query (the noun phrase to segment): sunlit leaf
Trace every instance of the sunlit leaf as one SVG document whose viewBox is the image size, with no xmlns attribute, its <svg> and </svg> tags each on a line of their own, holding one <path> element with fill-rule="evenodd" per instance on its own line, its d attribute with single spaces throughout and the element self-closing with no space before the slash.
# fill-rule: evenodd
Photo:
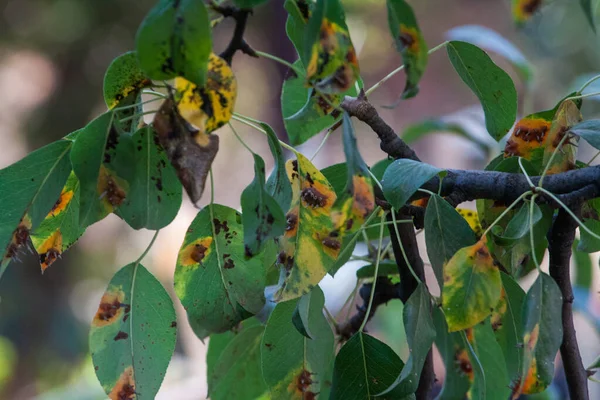
<svg viewBox="0 0 600 400">
<path fill-rule="evenodd" d="M 284 234 L 279 240 L 281 251 L 278 260 L 285 278 L 276 296 L 277 301 L 284 301 L 302 296 L 316 286 L 332 266 L 339 254 L 341 247 L 341 242 L 339 238 L 330 236 L 333 227 L 330 215 L 332 207 L 336 199 L 335 193 L 321 172 L 303 155 L 297 153 L 297 160 L 289 160 L 286 165 L 288 176 L 292 184 L 293 196 L 290 210 L 286 214 L 287 225 Z"/>
<path fill-rule="evenodd" d="M 447 202 L 438 195 L 434 195 L 429 198 L 424 221 L 426 246 L 428 255 L 434 272 L 440 288 L 444 285 L 443 267 L 454 255 L 459 249 L 475 244 L 477 241 L 475 234 L 465 219 Z"/>
<path fill-rule="evenodd" d="M 172 301 L 167 292 L 157 279 L 140 264 L 133 263 L 124 267 L 115 274 L 102 298 L 93 320 L 89 336 L 89 344 L 96 375 L 103 388 L 111 400 L 117 400 L 133 398 L 140 399 L 153 399 L 158 391 L 175 347 L 177 329 L 176 316 Z"/>
<path fill-rule="evenodd" d="M 210 22 L 204 2 L 195 0 L 160 0 L 147 15 L 139 27 L 136 37 L 136 49 L 140 67 L 150 79 L 165 80 L 180 76 L 202 87 L 206 80 L 207 65 L 212 46 Z"/>
<path fill-rule="evenodd" d="M 403 317 L 409 351 L 409 357 L 401 372 L 393 384 L 380 394 L 395 399 L 400 399 L 412 394 L 416 391 L 419 384 L 420 377 L 423 366 L 436 336 L 436 332 L 432 316 L 431 297 L 424 283 L 420 283 L 405 304 L 403 312 Z"/>
<path fill-rule="evenodd" d="M 337 236 L 343 236 L 357 231 L 364 223 L 366 219 L 373 211 L 375 207 L 375 199 L 372 182 L 368 169 L 358 149 L 356 142 L 353 125 L 349 115 L 344 112 L 343 121 L 343 136 L 344 152 L 346 157 L 347 173 L 348 178 L 346 184 L 343 194 L 339 196 L 333 206 L 332 213 L 333 227 Z"/>
<path fill-rule="evenodd" d="M 12 259 L 27 242 L 30 231 L 36 229 L 46 217 L 58 199 L 70 173 L 69 152 L 72 146 L 72 142 L 65 140 L 60 140 L 35 151 L 16 163 L 0 170 L 0 202 L 1 206 L 0 219 L 0 247 L 3 259 Z"/>
<path fill-rule="evenodd" d="M 283 234 L 286 226 L 286 220 L 283 211 L 275 199 L 266 191 L 265 184 L 265 165 L 263 160 L 258 154 L 253 154 L 255 178 L 244 190 L 241 195 L 242 218 L 244 229 L 244 238 L 245 252 L 246 256 L 253 256 L 260 252 L 268 239 L 273 239 Z"/>
<path fill-rule="evenodd" d="M 418 84 L 424 72 L 428 59 L 428 48 L 418 24 L 412 8 L 405 0 L 387 0 L 388 16 L 388 21 L 391 34 L 394 39 L 397 50 L 402 56 L 407 76 L 406 83 L 402 96 L 404 98 L 409 98 L 415 96 L 418 92 Z"/>
<path fill-rule="evenodd" d="M 401 360 L 389 346 L 375 338 L 362 332 L 358 332 L 342 347 L 336 357 L 333 378 L 333 384 L 330 397 L 331 400 L 361 400 L 373 398 L 392 384 L 404 366 Z M 377 398 L 387 399 L 393 399 L 385 396 Z"/>
<path fill-rule="evenodd" d="M 344 10 L 339 0 L 317 0 L 315 11 L 311 14 L 305 36 L 305 59 L 309 60 L 306 67 L 306 83 L 321 93 L 342 93 L 353 87 L 359 76 L 358 60 L 346 24 Z"/>
<path fill-rule="evenodd" d="M 231 208 L 216 204 L 212 204 L 202 208 L 188 229 L 182 246 L 179 252 L 174 281 L 175 291 L 186 311 L 191 325 L 198 337 L 203 338 L 209 334 L 223 332 L 233 327 L 241 321 L 260 311 L 264 304 L 264 288 L 265 270 L 261 257 L 245 258 L 241 215 Z"/>
<path fill-rule="evenodd" d="M 182 188 L 175 171 L 171 165 L 164 150 L 157 140 L 155 132 L 150 125 L 141 128 L 131 137 L 135 147 L 134 156 L 129 167 L 135 171 L 131 181 L 129 194 L 119 208 L 118 213 L 129 225 L 135 229 L 145 228 L 155 230 L 165 227 L 174 219 L 178 212 L 182 201 Z"/>
<path fill-rule="evenodd" d="M 519 393 L 528 394 L 537 393 L 545 390 L 552 381 L 554 376 L 554 361 L 563 339 L 562 318 L 562 297 L 560 289 L 552 278 L 544 273 L 540 273 L 537 279 L 526 295 L 523 311 L 524 336 L 523 337 L 524 351 L 522 373 L 521 377 L 516 383 L 513 390 L 513 398 L 517 398 Z"/>
<path fill-rule="evenodd" d="M 452 332 L 472 327 L 490 315 L 491 311 L 499 301 L 502 287 L 500 274 L 486 245 L 486 238 L 482 239 L 474 245 L 459 250 L 444 267 L 444 284 L 442 292 L 442 300 L 443 310 L 446 317 L 449 329 Z"/>
<path fill-rule="evenodd" d="M 264 378 L 271 391 L 272 399 L 296 399 L 300 400 L 314 398 L 330 378 L 327 374 L 331 363 L 334 357 L 334 338 L 330 327 L 323 313 L 324 299 L 322 292 L 317 286 L 308 297 L 279 303 L 269 318 L 261 344 L 262 370 Z M 292 321 L 296 308 L 307 298 L 307 327 L 313 339 L 309 338 L 299 332 Z"/>
<path fill-rule="evenodd" d="M 168 159 L 175 169 L 179 179 L 194 204 L 198 203 L 204 191 L 205 182 L 219 147 L 219 139 L 218 135 L 207 134 L 203 132 L 192 130 L 189 125 L 179 114 L 172 100 L 168 99 L 162 105 L 155 115 L 153 123 L 160 144 L 166 152 Z"/>
<path fill-rule="evenodd" d="M 208 370 L 208 396 L 214 400 L 234 400 L 248 398 L 257 399 L 268 390 L 263 380 L 261 372 L 261 361 L 260 346 L 265 328 L 261 325 L 244 323 L 242 331 L 235 335 L 221 352 L 216 360 L 211 359 L 211 366 Z M 209 350 L 213 340 L 212 336 L 209 342 Z"/>
<path fill-rule="evenodd" d="M 231 119 L 237 95 L 237 81 L 231 68 L 225 60 L 211 52 L 209 60 L 207 76 L 205 85 L 198 85 L 182 77 L 176 77 L 175 84 L 177 109 L 184 119 L 205 134 L 210 133 L 224 125 Z"/>
<path fill-rule="evenodd" d="M 442 170 L 428 164 L 408 159 L 397 159 L 386 170 L 381 182 L 386 200 L 396 209 L 400 209 L 421 186 L 444 170 Z"/>
<path fill-rule="evenodd" d="M 34 247 L 39 256 L 40 265 L 43 272 L 47 268 L 83 234 L 83 230 L 79 225 L 79 199 L 80 195 L 79 186 L 79 182 L 74 173 L 71 173 L 56 202 L 48 214 L 36 229 L 32 231 L 30 236 Z"/>
<path fill-rule="evenodd" d="M 450 41 L 447 46 L 448 56 L 454 68 L 461 78 L 479 99 L 484 110 L 487 130 L 494 139 L 499 140 L 510 130 L 516 118 L 517 112 L 517 93 L 513 82 L 509 75 L 494 63 L 484 51 L 469 43 L 457 41 Z"/>
<path fill-rule="evenodd" d="M 129 194 L 130 186 L 134 171 L 130 163 L 134 156 L 134 146 L 130 136 L 119 132 L 119 125 L 114 112 L 108 111 L 90 122 L 76 138 L 71 153 L 71 161 L 74 172 L 80 183 L 79 226 L 84 228 L 102 219 L 121 205 Z"/>
<path fill-rule="evenodd" d="M 570 100 L 565 100 L 559 107 L 556 113 L 549 131 L 547 141 L 544 151 L 543 162 L 544 167 L 549 165 L 547 174 L 553 174 L 567 171 L 575 168 L 575 163 L 577 147 L 577 138 L 570 134 L 569 129 L 581 121 L 582 117 L 578 104 Z M 553 154 L 565 136 L 568 135 L 563 144 L 553 157 Z"/>
<path fill-rule="evenodd" d="M 290 206 L 292 198 L 292 190 L 290 182 L 287 175 L 285 164 L 285 160 L 282 147 L 275 133 L 269 125 L 265 123 L 261 123 L 262 128 L 267 132 L 267 135 L 270 149 L 275 161 L 273 170 L 266 182 L 266 190 L 278 203 L 282 210 L 288 210 Z"/>
<path fill-rule="evenodd" d="M 468 42 L 481 48 L 499 55 L 505 58 L 514 66 L 521 77 L 526 82 L 530 82 L 533 77 L 533 70 L 531 65 L 522 52 L 511 42 L 495 31 L 487 27 L 479 25 L 463 25 L 449 30 L 446 35 L 449 40 L 455 40 Z"/>
<path fill-rule="evenodd" d="M 528 21 L 535 13 L 539 11 L 542 6 L 546 3 L 546 0 L 512 0 L 512 13 L 514 21 L 518 24 L 522 24 Z"/>
</svg>

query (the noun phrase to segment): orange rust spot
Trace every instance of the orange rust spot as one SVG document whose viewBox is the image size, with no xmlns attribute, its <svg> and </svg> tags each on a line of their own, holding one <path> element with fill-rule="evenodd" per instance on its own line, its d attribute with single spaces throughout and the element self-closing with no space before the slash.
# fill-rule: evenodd
<svg viewBox="0 0 600 400">
<path fill-rule="evenodd" d="M 74 195 L 73 190 L 64 191 L 64 188 L 61 193 L 59 198 L 54 205 L 46 218 L 58 216 L 57 215 L 64 211 L 71 201 Z"/>
<path fill-rule="evenodd" d="M 524 337 L 525 344 L 530 352 L 533 352 L 537 344 L 537 343 L 539 336 L 539 324 L 535 324 L 534 328 L 530 333 L 526 333 Z"/>
<path fill-rule="evenodd" d="M 299 211 L 298 207 L 295 207 L 287 213 L 286 218 L 286 226 L 284 236 L 287 238 L 291 238 L 296 236 L 298 228 L 298 217 Z"/>
<path fill-rule="evenodd" d="M 36 250 L 38 252 L 42 271 L 43 272 L 54 262 L 62 252 L 63 246 L 63 238 L 60 229 L 55 230 Z"/>
<path fill-rule="evenodd" d="M 527 159 L 531 159 L 533 150 L 543 147 L 546 143 L 551 125 L 551 121 L 548 121 L 542 118 L 526 118 L 522 119 L 516 124 L 512 134 L 505 147 L 504 153 L 504 157 L 519 156 Z"/>
<path fill-rule="evenodd" d="M 353 195 L 354 201 L 353 203 L 352 214 L 364 220 L 375 208 L 375 200 L 372 186 L 367 181 L 365 177 L 356 175 L 352 177 L 353 185 Z"/>
<path fill-rule="evenodd" d="M 20 248 L 27 244 L 28 238 L 29 240 L 29 235 L 32 225 L 30 218 L 26 215 L 25 215 L 13 233 L 11 241 L 7 248 L 6 253 L 4 256 L 7 259 L 11 259 L 16 255 Z"/>
<path fill-rule="evenodd" d="M 178 264 L 184 266 L 196 266 L 201 263 L 210 253 L 212 249 L 210 249 L 213 239 L 213 238 L 209 236 L 208 237 L 200 238 L 189 244 L 182 249 L 179 254 L 178 260 Z"/>
<path fill-rule="evenodd" d="M 308 399 L 315 398 L 315 394 L 309 391 L 309 389 L 313 382 L 312 378 L 312 374 L 307 370 L 303 369 L 296 379 L 296 390 L 302 394 L 302 399 Z"/>
<path fill-rule="evenodd" d="M 468 356 L 468 352 L 464 349 L 459 349 L 455 354 L 455 363 L 459 371 L 462 375 L 467 376 L 470 382 L 473 382 L 474 378 L 474 374 L 473 370 L 472 365 Z"/>
<path fill-rule="evenodd" d="M 97 191 L 100 197 L 102 198 L 106 208 L 111 211 L 122 203 L 126 197 L 126 193 L 124 189 L 124 184 L 115 176 L 114 176 L 102 165 L 100 169 L 97 187 Z"/>
<path fill-rule="evenodd" d="M 429 197 L 423 197 L 425 198 L 418 199 L 411 202 L 411 205 L 425 208 L 427 207 L 429 199 Z"/>
<path fill-rule="evenodd" d="M 519 0 L 515 5 L 514 11 L 517 20 L 522 22 L 528 19 L 542 6 L 543 0 Z"/>
<path fill-rule="evenodd" d="M 535 358 L 534 358 L 531 363 L 530 367 L 523 382 L 519 377 L 514 384 L 512 392 L 512 399 L 514 400 L 520 397 L 521 394 L 531 394 L 538 393 L 545 389 L 545 386 L 541 383 L 537 377 L 538 374 L 537 369 L 537 362 Z"/>
<path fill-rule="evenodd" d="M 335 192 L 328 186 L 315 180 L 309 179 L 302 179 L 301 198 L 306 205 L 324 214 L 329 214 L 330 210 L 334 203 L 336 198 Z"/>
<path fill-rule="evenodd" d="M 124 310 L 125 306 L 123 302 L 125 298 L 125 294 L 122 290 L 113 288 L 113 290 L 105 292 L 102 298 L 98 309 L 92 322 L 92 326 L 99 327 L 109 325 L 117 321 L 125 311 Z"/>
<path fill-rule="evenodd" d="M 403 48 L 414 54 L 418 53 L 420 49 L 419 40 L 419 33 L 415 27 L 408 27 L 404 24 L 400 24 L 400 34 L 399 39 L 403 46 Z"/>
<path fill-rule="evenodd" d="M 113 388 L 109 394 L 109 398 L 112 400 L 131 400 L 136 397 L 135 388 L 135 383 L 133 375 L 133 366 L 128 366 L 121 375 Z"/>
<path fill-rule="evenodd" d="M 474 336 L 473 328 L 468 328 L 464 330 L 468 341 L 473 344 Z"/>
</svg>

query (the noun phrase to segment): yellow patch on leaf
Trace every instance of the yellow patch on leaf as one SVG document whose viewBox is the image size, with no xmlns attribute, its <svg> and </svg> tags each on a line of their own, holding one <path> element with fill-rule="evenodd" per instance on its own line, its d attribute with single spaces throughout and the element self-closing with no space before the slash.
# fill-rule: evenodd
<svg viewBox="0 0 600 400">
<path fill-rule="evenodd" d="M 551 162 L 547 175 L 565 172 L 575 168 L 576 149 L 576 137 L 569 133 L 570 128 L 582 120 L 582 116 L 580 111 L 576 104 L 572 100 L 567 100 L 560 105 L 555 115 L 548 137 L 543 157 L 544 166 Z M 561 142 L 563 143 L 561 147 L 556 153 L 555 157 L 551 157 Z"/>
<path fill-rule="evenodd" d="M 400 24 L 400 40 L 406 49 L 411 53 L 415 54 L 419 54 L 420 50 L 419 33 L 416 27 L 408 27 L 404 24 Z"/>
<path fill-rule="evenodd" d="M 191 243 L 181 250 L 178 257 L 178 265 L 186 266 L 196 266 L 202 264 L 203 259 L 204 259 L 209 255 L 211 251 L 210 247 L 212 243 L 213 238 L 209 236 L 208 237 L 200 238 Z"/>
<path fill-rule="evenodd" d="M 506 291 L 502 288 L 500 299 L 491 316 L 491 325 L 493 330 L 495 331 L 501 328 L 502 324 L 502 318 L 507 310 Z"/>
<path fill-rule="evenodd" d="M 551 127 L 551 122 L 541 118 L 530 118 L 526 117 L 517 122 L 509 139 L 506 144 L 504 151 L 504 157 L 520 156 L 526 159 L 530 160 L 532 156 L 532 152 L 536 149 L 544 147 L 547 141 L 549 131 Z"/>
<path fill-rule="evenodd" d="M 49 213 L 46 218 L 54 217 L 56 216 L 65 210 L 71 201 L 74 195 L 74 190 L 67 190 L 63 189 L 61 193 L 59 198 Z"/>
<path fill-rule="evenodd" d="M 520 23 L 524 22 L 530 19 L 535 12 L 539 10 L 544 0 L 513 0 L 513 15 L 515 20 Z"/>
<path fill-rule="evenodd" d="M 124 305 L 123 302 L 125 298 L 125 294 L 120 288 L 111 288 L 103 294 L 99 307 L 92 322 L 92 327 L 103 327 L 115 323 L 124 313 L 128 312 L 128 305 Z"/>
<path fill-rule="evenodd" d="M 63 237 L 60 229 L 55 230 L 36 250 L 38 252 L 42 271 L 43 272 L 51 265 L 55 262 L 62 252 L 63 250 Z"/>
<path fill-rule="evenodd" d="M 531 394 L 538 393 L 545 389 L 545 386 L 541 384 L 538 378 L 537 363 L 536 359 L 534 358 L 531 363 L 524 380 L 519 379 L 514 385 L 512 392 L 512 399 L 515 400 L 519 398 L 521 394 Z"/>
<path fill-rule="evenodd" d="M 225 60 L 212 52 L 209 59 L 207 79 L 205 86 L 201 88 L 181 77 L 175 78 L 175 85 L 178 101 L 177 107 L 180 114 L 186 121 L 198 128 L 201 134 L 207 134 L 221 127 L 231 119 L 237 94 L 237 82 L 232 70 Z M 201 138 L 197 140 L 203 141 L 205 139 Z M 200 146 L 206 146 L 199 142 Z"/>
<path fill-rule="evenodd" d="M 107 212 L 112 212 L 116 208 L 123 203 L 127 195 L 126 191 L 127 185 L 125 181 L 115 176 L 103 165 L 101 165 L 99 173 L 97 188 L 97 192 Z"/>
<path fill-rule="evenodd" d="M 148 79 L 140 80 L 136 85 L 131 85 L 123 88 L 120 93 L 119 92 L 111 103 L 108 108 L 111 109 L 115 108 L 122 100 L 126 98 L 131 94 L 149 86 L 152 84 L 152 81 Z"/>
<path fill-rule="evenodd" d="M 474 210 L 461 208 L 457 208 L 456 210 L 466 221 L 474 232 L 478 238 L 482 236 L 483 230 L 481 224 L 478 217 L 478 213 Z"/>
<path fill-rule="evenodd" d="M 459 373 L 468 378 L 469 382 L 473 383 L 474 379 L 474 373 L 470 359 L 468 353 L 466 349 L 458 349 L 455 355 L 455 363 Z"/>
<path fill-rule="evenodd" d="M 109 394 L 109 398 L 112 400 L 131 400 L 136 398 L 135 387 L 135 381 L 134 379 L 133 366 L 128 366 L 121 375 L 118 380 Z"/>
</svg>

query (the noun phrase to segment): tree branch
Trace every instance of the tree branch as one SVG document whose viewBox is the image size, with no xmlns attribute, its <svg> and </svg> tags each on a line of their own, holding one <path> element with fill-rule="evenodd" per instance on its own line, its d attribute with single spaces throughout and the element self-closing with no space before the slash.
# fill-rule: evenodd
<svg viewBox="0 0 600 400">
<path fill-rule="evenodd" d="M 219 55 L 231 66 L 233 57 L 238 50 L 253 57 L 259 57 L 256 53 L 245 40 L 244 37 L 248 16 L 252 13 L 252 9 L 242 9 L 232 6 L 221 6 L 211 2 L 210 6 L 211 8 L 225 17 L 230 17 L 234 19 L 236 24 L 232 38 L 227 48 Z"/>
<path fill-rule="evenodd" d="M 574 299 L 570 276 L 570 261 L 573 243 L 578 225 L 567 212 L 561 209 L 558 214 L 548 235 L 549 245 L 550 264 L 549 269 L 551 277 L 556 281 L 562 293 L 563 298 L 562 315 L 563 339 L 560 350 L 571 399 L 578 399 L 585 400 L 589 399 L 587 380 L 587 373 L 582 362 L 577 341 L 573 320 L 572 304 Z M 574 210 L 577 215 L 581 210 L 581 202 Z"/>
</svg>

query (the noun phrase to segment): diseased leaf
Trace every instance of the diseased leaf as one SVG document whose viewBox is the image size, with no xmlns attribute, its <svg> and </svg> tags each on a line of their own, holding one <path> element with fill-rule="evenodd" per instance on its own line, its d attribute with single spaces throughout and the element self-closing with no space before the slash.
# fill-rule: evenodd
<svg viewBox="0 0 600 400">
<path fill-rule="evenodd" d="M 442 170 L 428 164 L 408 159 L 397 159 L 387 168 L 381 181 L 383 188 L 383 192 L 387 201 L 396 209 L 400 209 L 421 186 L 444 170 Z"/>
<path fill-rule="evenodd" d="M 248 398 L 260 398 L 268 390 L 261 375 L 261 368 L 260 346 L 265 328 L 261 325 L 249 324 L 244 326 L 243 330 L 234 337 L 221 352 L 213 367 L 209 369 L 208 379 L 209 397 L 214 400 L 234 400 Z"/>
<path fill-rule="evenodd" d="M 478 47 L 497 54 L 503 57 L 511 63 L 525 82 L 531 82 L 533 78 L 533 70 L 531 64 L 520 50 L 511 42 L 495 31 L 487 27 L 479 25 L 465 25 L 453 28 L 446 33 L 446 37 L 450 40 L 468 42 Z"/>
<path fill-rule="evenodd" d="M 182 203 L 182 188 L 175 171 L 170 163 L 164 150 L 158 142 L 154 129 L 150 126 L 143 126 L 131 137 L 135 148 L 133 158 L 130 162 L 130 168 L 134 170 L 134 175 L 130 183 L 129 195 L 120 206 L 117 212 L 132 228 L 137 229 L 145 228 L 153 230 L 160 229 L 170 224 L 177 214 Z"/>
<path fill-rule="evenodd" d="M 297 160 L 289 160 L 286 165 L 288 176 L 292 184 L 293 196 L 290 210 L 286 214 L 287 225 L 284 234 L 279 240 L 281 251 L 278 258 L 278 262 L 282 269 L 283 282 L 275 297 L 279 301 L 285 301 L 299 297 L 307 293 L 319 283 L 333 265 L 339 254 L 342 244 L 339 238 L 330 236 L 333 226 L 330 216 L 332 207 L 336 199 L 335 193 L 321 172 L 303 155 L 297 153 Z"/>
<path fill-rule="evenodd" d="M 483 230 L 477 212 L 471 209 L 463 208 L 456 208 L 456 210 L 461 217 L 466 221 L 474 233 L 478 240 L 482 236 Z"/>
<path fill-rule="evenodd" d="M 323 292 L 316 286 L 309 296 L 284 302 L 278 304 L 269 318 L 261 344 L 262 368 L 263 376 L 269 388 L 273 399 L 295 399 L 300 400 L 314 398 L 324 387 L 328 378 L 329 367 L 334 357 L 334 338 L 330 327 L 323 313 L 324 299 Z M 299 332 L 292 321 L 295 311 L 305 300 L 306 304 L 306 326 L 311 334 L 312 340 Z"/>
<path fill-rule="evenodd" d="M 111 400 L 117 400 L 133 398 L 142 400 L 154 398 L 162 381 L 175 347 L 177 329 L 176 316 L 172 301 L 165 289 L 155 277 L 140 264 L 134 262 L 124 267 L 115 274 L 101 300 L 90 330 L 89 339 L 90 350 L 98 379 Z"/>
<path fill-rule="evenodd" d="M 556 113 L 549 131 L 547 140 L 547 144 L 544 149 L 543 161 L 543 165 L 547 166 L 551 161 L 546 174 L 553 174 L 567 171 L 576 168 L 575 164 L 578 139 L 572 135 L 569 131 L 571 127 L 577 124 L 582 120 L 582 116 L 579 110 L 580 105 L 571 100 L 567 100 L 561 103 Z M 560 148 L 553 158 L 553 154 L 565 136 L 568 135 Z"/>
<path fill-rule="evenodd" d="M 336 356 L 333 377 L 333 384 L 330 396 L 330 400 L 358 400 L 371 399 L 391 385 L 404 366 L 401 360 L 389 346 L 375 338 L 362 332 L 358 332 L 344 345 Z M 386 396 L 377 398 L 392 399 Z"/>
<path fill-rule="evenodd" d="M 182 246 L 179 252 L 174 281 L 175 291 L 186 311 L 192 328 L 199 338 L 203 338 L 212 333 L 226 332 L 243 320 L 260 311 L 264 304 L 264 290 L 265 270 L 261 257 L 246 258 L 244 254 L 243 228 L 241 222 L 241 215 L 231 208 L 216 204 L 210 204 L 200 211 L 188 229 Z"/>
<path fill-rule="evenodd" d="M 394 39 L 397 51 L 402 55 L 403 63 L 405 67 L 407 79 L 405 87 L 401 98 L 410 98 L 415 96 L 418 92 L 418 84 L 423 74 L 427 64 L 428 58 L 428 48 L 418 24 L 412 8 L 405 0 L 387 0 L 388 17 L 388 21 L 391 34 Z"/>
<path fill-rule="evenodd" d="M 60 194 L 59 198 L 47 215 L 37 228 L 32 231 L 30 236 L 34 247 L 39 256 L 40 265 L 43 272 L 51 265 L 83 234 L 84 230 L 80 228 L 79 221 L 79 199 L 80 195 L 79 182 L 75 175 L 72 171 Z"/>
<path fill-rule="evenodd" d="M 432 316 L 431 300 L 428 290 L 424 284 L 420 283 L 405 304 L 403 312 L 403 317 L 409 351 L 409 357 L 400 374 L 392 385 L 377 396 L 386 396 L 395 399 L 401 399 L 414 393 L 418 387 L 421 373 L 424 363 L 436 336 L 436 332 Z"/>
<path fill-rule="evenodd" d="M 130 185 L 134 172 L 130 163 L 134 156 L 133 143 L 130 136 L 119 132 L 120 127 L 113 111 L 108 111 L 90 122 L 76 138 L 71 153 L 71 160 L 73 171 L 79 180 L 80 186 L 79 224 L 82 229 L 102 219 L 119 207 L 129 195 Z"/>
<path fill-rule="evenodd" d="M 210 21 L 204 2 L 195 0 L 160 0 L 147 15 L 139 27 L 136 37 L 136 49 L 140 67 L 150 79 L 165 80 L 180 76 L 202 87 L 206 80 L 207 65 L 212 46 Z"/>
<path fill-rule="evenodd" d="M 512 13 L 514 21 L 518 24 L 522 24 L 528 21 L 535 13 L 539 11 L 542 6 L 546 3 L 546 0 L 512 0 Z"/>
<path fill-rule="evenodd" d="M 171 99 L 167 99 L 156 113 L 153 124 L 160 144 L 166 152 L 167 157 L 174 168 L 180 181 L 194 204 L 198 203 L 203 194 L 205 183 L 213 161 L 218 151 L 219 145 L 219 136 L 193 130 L 179 114 L 174 103 Z"/>
<path fill-rule="evenodd" d="M 457 41 L 450 41 L 447 46 L 448 56 L 454 68 L 461 78 L 479 99 L 483 108 L 488 132 L 494 139 L 499 140 L 510 130 L 516 118 L 517 112 L 517 96 L 514 84 L 509 75 L 495 64 L 484 51 L 469 43 Z"/>
<path fill-rule="evenodd" d="M 209 60 L 207 76 L 205 85 L 199 85 L 182 77 L 175 78 L 175 99 L 180 116 L 199 130 L 201 135 L 196 135 L 196 139 L 200 144 L 200 138 L 204 138 L 206 134 L 210 133 L 221 127 L 231 119 L 237 95 L 237 81 L 231 68 L 225 60 L 211 52 Z"/>
<path fill-rule="evenodd" d="M 275 161 L 273 170 L 266 182 L 266 190 L 278 203 L 282 210 L 288 210 L 290 206 L 292 198 L 292 190 L 290 182 L 287 175 L 285 164 L 285 160 L 282 147 L 275 133 L 269 125 L 265 123 L 260 123 L 261 126 L 267 133 L 268 140 L 270 149 Z"/>
<path fill-rule="evenodd" d="M 241 195 L 242 219 L 244 230 L 244 243 L 246 256 L 253 256 L 260 252 L 268 240 L 273 239 L 283 234 L 286 226 L 286 220 L 283 212 L 276 200 L 265 190 L 265 165 L 263 160 L 258 154 L 253 154 L 255 165 L 254 164 L 255 177 L 249 186 L 245 188 Z"/>
<path fill-rule="evenodd" d="M 59 198 L 70 172 L 69 155 L 72 146 L 72 142 L 65 140 L 59 140 L 31 153 L 21 160 L 5 168 L 0 171 L 0 203 L 2 207 L 0 214 L 0 247 L 2 254 L 3 262 L 13 258 L 17 253 L 27 242 L 30 231 L 37 229 Z"/>
<path fill-rule="evenodd" d="M 562 297 L 561 292 L 554 280 L 545 273 L 541 272 L 526 296 L 523 311 L 524 336 L 523 337 L 524 349 L 522 373 L 521 377 L 516 383 L 513 390 L 513 399 L 522 393 L 527 394 L 538 393 L 546 389 L 553 379 L 554 375 L 554 361 L 563 339 L 562 318 Z"/>
<path fill-rule="evenodd" d="M 499 301 L 502 287 L 500 274 L 486 245 L 486 238 L 482 239 L 474 245 L 459 250 L 444 267 L 444 284 L 442 292 L 442 304 L 450 332 L 469 328 L 482 321 L 490 315 L 491 311 Z"/>
<path fill-rule="evenodd" d="M 286 23 L 286 32 L 291 42 L 293 43 L 297 53 L 300 56 L 302 65 L 306 66 L 308 64 L 308 60 L 304 59 L 306 53 L 304 40 L 307 23 L 311 13 L 311 9 L 314 5 L 314 3 L 304 0 L 285 0 L 284 7 L 288 13 L 288 17 Z"/>
<path fill-rule="evenodd" d="M 444 286 L 444 280 L 443 267 L 454 255 L 459 249 L 475 244 L 477 241 L 475 234 L 466 221 L 451 205 L 438 195 L 430 196 L 426 209 L 424 222 L 427 253 L 440 288 Z"/>
</svg>

